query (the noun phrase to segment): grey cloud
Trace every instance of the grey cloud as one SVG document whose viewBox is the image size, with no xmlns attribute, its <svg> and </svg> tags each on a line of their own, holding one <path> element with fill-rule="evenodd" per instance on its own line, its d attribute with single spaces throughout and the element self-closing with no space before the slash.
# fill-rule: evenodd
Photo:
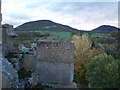
<svg viewBox="0 0 120 90">
<path fill-rule="evenodd" d="M 72 11 L 72 9 L 67 11 L 68 12 L 62 12 L 60 13 L 62 17 L 63 14 L 63 16 L 66 15 L 71 16 L 69 17 L 73 18 L 72 22 L 73 20 L 77 21 L 82 19 L 83 21 L 83 19 L 87 22 L 95 22 L 93 23 L 98 22 L 103 22 L 107 19 L 108 20 L 117 20 L 117 9 L 113 9 L 114 7 L 114 5 L 111 5 L 114 3 L 97 3 L 97 6 L 96 4 L 95 6 L 96 3 L 90 3 L 90 6 L 88 3 L 84 3 L 89 6 L 84 6 L 84 9 L 81 9 L 81 6 L 82 8 L 84 4 L 79 4 L 81 5 L 80 8 Z M 76 7 L 80 7 L 78 6 L 73 6 Z M 76 18 L 77 19 L 74 18 L 75 16 Z"/>
<path fill-rule="evenodd" d="M 85 25 L 92 24 L 99 25 L 104 23 L 105 22 L 109 22 L 116 21 L 117 19 L 117 8 L 115 3 L 110 3 L 100 2 L 102 3 L 94 2 L 41 2 L 38 0 L 36 1 L 34 0 L 34 2 L 29 2 L 24 8 L 24 10 L 20 10 L 20 11 L 8 14 L 12 19 L 14 21 L 7 21 L 17 25 L 15 24 L 20 24 L 21 22 L 25 23 L 23 22 L 29 21 L 37 18 L 33 18 L 35 17 L 41 17 L 41 13 L 43 16 L 44 14 L 43 10 L 44 11 L 47 12 L 51 14 L 52 12 L 51 19 L 52 19 L 56 21 L 60 19 L 58 18 L 62 18 L 64 20 L 60 23 L 64 22 L 62 23 L 66 22 L 66 25 L 80 25 L 84 24 Z M 46 15 L 46 19 L 49 19 L 50 17 L 48 18 Z M 35 11 L 35 13 L 32 12 Z M 56 17 L 55 19 L 53 18 Z M 40 16 L 38 16 L 39 14 Z M 81 26 L 80 28 L 82 28 Z M 21 2 L 22 4 L 22 1 Z M 15 20 L 16 19 L 18 20 Z M 59 21 L 58 22 L 59 24 Z"/>
<path fill-rule="evenodd" d="M 10 17 L 14 19 L 23 20 L 28 20 L 32 18 L 31 16 L 23 13 L 24 14 L 20 13 L 22 14 L 11 14 Z"/>
</svg>

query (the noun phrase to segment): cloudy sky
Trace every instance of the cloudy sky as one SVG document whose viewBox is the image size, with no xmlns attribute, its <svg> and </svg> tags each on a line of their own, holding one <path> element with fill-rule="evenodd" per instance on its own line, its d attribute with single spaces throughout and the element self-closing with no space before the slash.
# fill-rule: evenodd
<svg viewBox="0 0 120 90">
<path fill-rule="evenodd" d="M 2 24 L 6 23 L 14 25 L 15 27 L 22 24 L 26 22 L 38 20 L 49 20 L 66 25 L 68 25 L 74 28 L 80 29 L 83 30 L 90 30 L 95 28 L 101 25 L 110 25 L 118 27 L 118 0 L 104 0 L 104 3 L 103 1 L 93 0 L 84 0 L 84 2 L 79 0 L 68 0 L 64 1 L 58 0 L 60 1 L 55 0 L 47 2 L 48 0 L 47 1 L 39 0 L 2 0 L 2 9 L 3 19 Z"/>
</svg>

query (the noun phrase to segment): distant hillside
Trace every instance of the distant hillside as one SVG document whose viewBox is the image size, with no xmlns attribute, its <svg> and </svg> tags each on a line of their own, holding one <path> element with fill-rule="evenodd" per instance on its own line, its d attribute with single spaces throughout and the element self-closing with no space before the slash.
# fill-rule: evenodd
<svg viewBox="0 0 120 90">
<path fill-rule="evenodd" d="M 92 30 L 91 32 L 95 33 L 99 33 L 108 34 L 112 31 L 116 31 L 116 30 L 120 31 L 120 29 L 116 27 L 108 25 L 103 25 L 97 28 Z"/>
<path fill-rule="evenodd" d="M 15 28 L 16 31 L 54 31 L 67 32 L 75 32 L 79 30 L 70 27 L 66 25 L 64 25 L 57 23 L 54 22 L 49 20 L 40 20 L 36 21 L 33 21 L 25 23 Z"/>
</svg>

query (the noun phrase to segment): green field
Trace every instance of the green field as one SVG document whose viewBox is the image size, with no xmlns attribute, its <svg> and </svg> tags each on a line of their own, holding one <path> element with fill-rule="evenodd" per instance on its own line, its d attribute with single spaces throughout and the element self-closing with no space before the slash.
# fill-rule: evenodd
<svg viewBox="0 0 120 90">
<path fill-rule="evenodd" d="M 54 42 L 52 41 L 56 42 L 63 41 L 61 42 L 66 41 L 70 41 L 71 39 L 71 33 L 67 32 L 49 32 L 50 34 L 51 35 L 45 38 L 39 38 L 39 41 L 45 41 L 52 42 L 50 41 Z"/>
<path fill-rule="evenodd" d="M 72 37 L 72 34 L 69 32 L 58 32 L 44 31 L 17 31 L 15 32 L 19 35 L 18 36 L 15 40 L 15 41 L 17 45 L 21 43 L 27 44 L 31 44 L 33 42 L 43 41 L 46 42 L 63 42 L 70 41 Z M 103 34 L 99 34 L 91 33 L 93 34 L 86 33 L 81 34 L 84 35 L 90 38 L 95 38 L 100 37 L 100 38 L 104 37 L 108 37 L 108 35 Z M 46 36 L 42 37 L 39 35 L 44 34 L 46 33 L 49 33 L 49 36 Z"/>
<path fill-rule="evenodd" d="M 91 33 L 93 34 L 84 33 L 83 35 L 87 36 L 88 37 L 94 37 L 92 38 L 97 37 L 108 37 L 108 35 L 99 33 Z"/>
<path fill-rule="evenodd" d="M 21 43 L 27 44 L 31 44 L 33 42 L 43 41 L 46 42 L 63 42 L 70 41 L 72 36 L 70 32 L 57 32 L 43 31 L 16 31 L 16 32 L 18 36 L 14 41 L 15 41 L 17 46 L 18 45 Z M 46 34 L 44 33 L 49 33 L 49 36 L 45 36 L 41 37 L 40 35 L 42 34 Z"/>
<path fill-rule="evenodd" d="M 35 39 L 33 40 L 45 41 L 49 41 L 47 42 L 52 41 L 67 41 L 71 40 L 71 33 L 67 32 L 57 32 L 43 31 L 21 31 L 17 32 L 17 33 L 19 37 L 17 38 L 20 38 L 24 40 L 30 40 L 33 39 L 31 40 Z M 43 37 L 39 37 L 39 34 L 44 34 L 45 33 L 49 33 L 49 36 Z"/>
</svg>

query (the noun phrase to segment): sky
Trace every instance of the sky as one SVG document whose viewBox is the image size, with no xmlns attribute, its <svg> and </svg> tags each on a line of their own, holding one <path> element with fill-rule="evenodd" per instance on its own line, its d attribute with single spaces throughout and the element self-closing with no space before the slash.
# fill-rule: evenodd
<svg viewBox="0 0 120 90">
<path fill-rule="evenodd" d="M 54 22 L 69 26 L 80 30 L 91 30 L 98 27 L 102 25 L 109 25 L 118 27 L 118 0 L 103 0 L 105 1 L 99 0 L 73 0 L 68 0 L 64 1 L 60 0 L 49 0 L 49 3 L 48 0 L 2 0 L 2 14 L 3 18 L 2 23 L 5 24 L 5 23 L 13 25 L 16 27 L 26 22 L 38 20 L 50 20 Z"/>
</svg>

